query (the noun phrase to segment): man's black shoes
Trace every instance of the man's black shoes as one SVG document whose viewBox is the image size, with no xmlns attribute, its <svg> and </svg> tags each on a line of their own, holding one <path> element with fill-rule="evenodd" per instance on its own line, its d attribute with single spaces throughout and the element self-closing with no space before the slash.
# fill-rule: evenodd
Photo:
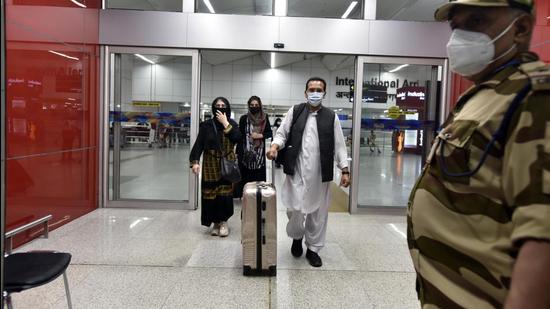
<svg viewBox="0 0 550 309">
<path fill-rule="evenodd" d="M 322 265 L 322 261 L 319 255 L 316 253 L 308 249 L 306 253 L 306 258 L 311 266 L 316 267 L 321 267 Z"/>
<path fill-rule="evenodd" d="M 300 257 L 303 253 L 302 243 L 302 239 L 294 239 L 292 244 L 291 251 L 292 255 L 295 257 Z"/>
</svg>

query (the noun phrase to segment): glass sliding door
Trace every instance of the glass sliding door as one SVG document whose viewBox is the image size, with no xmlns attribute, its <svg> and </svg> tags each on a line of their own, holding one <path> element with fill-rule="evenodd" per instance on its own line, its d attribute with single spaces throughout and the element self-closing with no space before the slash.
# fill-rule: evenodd
<svg viewBox="0 0 550 309">
<path fill-rule="evenodd" d="M 445 99 L 446 69 L 445 60 L 431 59 L 376 57 L 359 57 L 357 67 L 357 82 L 355 87 L 354 106 L 353 170 L 354 180 L 352 191 L 352 212 L 362 208 L 373 207 L 406 207 L 410 192 L 422 168 L 441 115 L 446 114 Z"/>
<path fill-rule="evenodd" d="M 108 48 L 107 54 L 109 71 L 106 80 L 108 92 L 106 96 L 105 134 L 108 163 L 107 192 L 107 207 L 132 207 L 192 209 L 196 208 L 197 185 L 196 177 L 190 173 L 188 160 L 193 134 L 197 130 L 198 120 L 194 115 L 198 115 L 198 94 L 199 56 L 197 51 L 120 47 Z"/>
</svg>

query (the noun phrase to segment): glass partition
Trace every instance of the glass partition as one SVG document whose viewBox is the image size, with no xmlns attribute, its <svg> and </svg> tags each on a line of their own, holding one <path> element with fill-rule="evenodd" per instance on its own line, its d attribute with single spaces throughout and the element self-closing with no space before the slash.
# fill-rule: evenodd
<svg viewBox="0 0 550 309">
<path fill-rule="evenodd" d="M 363 15 L 363 0 L 288 0 L 287 4 L 288 8 L 287 15 L 295 17 L 308 17 L 331 18 L 338 18 L 361 19 Z"/>
<path fill-rule="evenodd" d="M 196 12 L 201 13 L 224 14 L 256 15 L 273 15 L 273 0 L 254 0 L 256 1 L 248 0 L 196 0 L 195 4 Z"/>
<path fill-rule="evenodd" d="M 356 99 L 361 101 L 356 104 L 356 115 L 361 118 L 355 124 L 357 131 L 354 141 L 354 178 L 356 183 L 354 189 L 357 208 L 370 207 L 405 207 L 414 184 L 420 173 L 432 139 L 441 102 L 442 76 L 443 65 L 436 59 L 432 65 L 426 60 L 427 64 L 415 64 L 413 59 L 399 58 L 394 63 L 390 57 L 378 62 L 375 56 L 371 61 L 359 62 L 362 87 L 356 86 Z"/>
<path fill-rule="evenodd" d="M 192 117 L 192 110 L 198 103 L 198 71 L 198 51 L 182 51 L 174 52 L 158 49 L 112 48 L 110 55 L 109 90 L 108 137 L 108 200 L 113 207 L 124 207 L 124 201 L 155 201 L 146 203 L 148 208 L 185 208 L 182 204 L 190 204 L 196 195 L 195 176 L 190 174 L 188 161 L 192 136 L 192 128 L 196 118 Z M 165 205 L 156 207 L 155 203 Z"/>
<path fill-rule="evenodd" d="M 145 1 L 127 0 L 106 0 L 105 5 L 107 9 L 129 9 L 133 10 L 154 11 L 182 12 L 183 8 L 183 0 L 149 0 Z"/>
</svg>

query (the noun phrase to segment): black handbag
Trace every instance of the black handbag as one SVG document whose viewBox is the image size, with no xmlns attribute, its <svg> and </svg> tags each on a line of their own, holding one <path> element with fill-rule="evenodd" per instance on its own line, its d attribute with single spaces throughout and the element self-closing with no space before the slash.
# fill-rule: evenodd
<svg viewBox="0 0 550 309">
<path fill-rule="evenodd" d="M 222 179 L 223 179 L 232 183 L 237 183 L 241 181 L 241 176 L 239 167 L 237 161 L 235 160 L 228 159 L 224 153 L 222 146 L 219 142 L 217 129 L 215 124 L 216 123 L 212 122 L 217 142 L 218 140 L 219 149 L 222 155 L 220 159 L 220 171 Z"/>
</svg>

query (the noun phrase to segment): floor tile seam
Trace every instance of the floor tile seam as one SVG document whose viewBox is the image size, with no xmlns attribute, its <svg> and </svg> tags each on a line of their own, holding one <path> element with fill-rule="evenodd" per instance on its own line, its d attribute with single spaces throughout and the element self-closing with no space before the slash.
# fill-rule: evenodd
<svg viewBox="0 0 550 309">
<path fill-rule="evenodd" d="M 111 267 L 119 267 L 136 268 L 140 267 L 145 268 L 154 268 L 165 269 L 176 268 L 180 268 L 182 269 L 187 267 L 185 266 L 161 265 L 153 265 L 125 264 L 118 264 L 96 263 L 71 263 L 70 266 L 89 266 L 106 267 L 104 268 Z"/>
<path fill-rule="evenodd" d="M 71 280 L 71 274 L 67 274 L 67 276 L 69 287 L 71 298 L 73 298 L 74 300 L 73 294 L 76 289 L 84 285 L 87 279 L 91 276 L 91 272 L 89 272 L 80 280 Z M 61 289 L 63 291 L 56 297 L 55 297 L 53 302 L 49 303 L 50 307 L 52 308 L 57 304 L 61 302 L 67 303 L 67 297 L 65 289 L 64 283 L 63 281 Z M 56 280 L 63 280 L 60 275 Z M 71 264 L 69 265 L 73 265 L 75 264 Z"/>
<path fill-rule="evenodd" d="M 190 266 L 186 265 L 182 268 L 191 269 L 242 269 L 242 267 L 240 266 L 235 267 L 223 266 Z"/>
<path fill-rule="evenodd" d="M 269 278 L 268 287 L 268 309 L 271 309 L 273 304 L 272 301 L 273 292 L 272 289 L 272 281 L 273 283 L 272 277 L 267 277 Z"/>
<path fill-rule="evenodd" d="M 171 296 L 175 291 L 177 286 L 177 284 L 173 284 L 171 289 L 169 293 L 167 295 L 164 301 L 160 307 L 158 308 L 162 309 L 166 308 L 167 303 Z"/>
<path fill-rule="evenodd" d="M 278 270 L 291 271 L 297 271 L 318 272 L 324 272 L 326 273 L 331 272 L 335 272 L 356 273 L 383 273 L 404 274 L 413 274 L 416 272 L 414 271 L 382 271 L 376 270 L 378 271 L 365 270 L 357 269 L 359 270 L 341 269 L 343 270 L 328 269 L 324 270 L 314 269 L 294 269 L 282 268 L 278 268 Z"/>
<path fill-rule="evenodd" d="M 190 269 L 239 269 L 242 267 L 216 266 L 200 266 L 196 265 L 196 266 L 183 265 L 179 266 L 173 265 L 152 265 L 148 264 L 144 265 L 138 264 L 118 264 L 96 263 L 72 263 L 69 265 L 80 266 L 88 266 L 111 267 L 133 267 L 156 268 L 163 268 L 167 269 L 171 268 Z M 368 273 L 415 273 L 415 271 L 387 270 L 377 270 L 355 269 L 316 269 L 294 268 L 280 268 L 279 266 L 278 270 L 293 271 L 300 271 L 323 272 L 345 272 Z"/>
</svg>

